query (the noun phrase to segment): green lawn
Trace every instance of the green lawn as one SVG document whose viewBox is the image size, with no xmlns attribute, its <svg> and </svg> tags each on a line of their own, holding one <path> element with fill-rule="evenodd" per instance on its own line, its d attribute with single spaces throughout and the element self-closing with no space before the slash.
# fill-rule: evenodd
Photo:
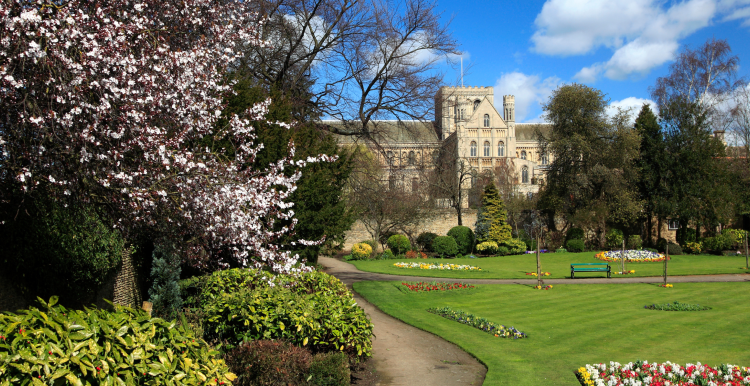
<svg viewBox="0 0 750 386">
<path fill-rule="evenodd" d="M 357 261 L 349 261 L 360 270 L 387 274 L 449 278 L 506 279 L 529 278 L 525 272 L 536 272 L 536 259 L 534 254 L 483 258 L 441 259 L 404 259 Z M 745 273 L 745 256 L 681 255 L 671 257 L 668 266 L 668 275 L 734 274 Z M 570 276 L 570 263 L 603 263 L 603 261 L 594 258 L 595 252 L 585 252 L 581 253 L 546 253 L 541 255 L 542 270 L 552 274 L 547 278 L 564 278 Z M 397 268 L 392 265 L 397 262 L 422 262 L 439 264 L 444 263 L 478 266 L 483 271 L 447 271 Z M 661 276 L 663 272 L 663 261 L 652 263 L 626 263 L 626 270 L 636 270 L 635 274 L 626 276 Z M 579 273 L 575 277 L 603 277 L 603 273 Z M 613 272 L 620 271 L 620 262 L 609 262 Z"/>
<path fill-rule="evenodd" d="M 750 325 L 747 320 L 750 313 L 750 283 L 677 283 L 674 288 L 663 288 L 650 284 L 560 285 L 545 292 L 521 285 L 479 285 L 476 289 L 451 292 L 407 293 L 397 290 L 397 282 L 360 282 L 354 284 L 354 289 L 383 311 L 414 326 L 433 333 L 455 343 L 484 363 L 489 368 L 484 385 L 537 386 L 579 385 L 572 371 L 586 364 L 614 361 L 625 363 L 640 359 L 650 361 L 670 361 L 681 364 L 700 362 L 711 365 L 723 363 L 750 366 Z M 426 312 L 426 308 L 447 306 L 469 312 L 497 323 L 513 326 L 528 334 L 529 338 L 516 340 L 497 338 L 468 326 Z M 677 312 L 645 310 L 645 304 L 675 302 L 673 301 L 711 306 L 711 311 Z"/>
</svg>

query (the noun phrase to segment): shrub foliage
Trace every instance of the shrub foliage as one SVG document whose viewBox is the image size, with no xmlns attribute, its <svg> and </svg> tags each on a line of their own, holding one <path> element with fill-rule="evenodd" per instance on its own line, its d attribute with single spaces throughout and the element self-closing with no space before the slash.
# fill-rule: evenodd
<svg viewBox="0 0 750 386">
<path fill-rule="evenodd" d="M 448 257 L 455 256 L 458 252 L 458 247 L 456 241 L 453 237 L 447 236 L 439 236 L 433 239 L 432 247 L 435 252 L 441 257 Z"/>
<path fill-rule="evenodd" d="M 456 242 L 459 254 L 469 254 L 473 251 L 474 243 L 474 234 L 470 227 L 463 226 L 456 226 L 451 228 L 447 234 L 449 236 L 453 238 Z"/>
<path fill-rule="evenodd" d="M 411 249 L 411 244 L 409 240 L 406 236 L 398 234 L 394 234 L 388 238 L 387 243 L 388 247 L 397 255 L 402 254 Z"/>
<path fill-rule="evenodd" d="M 203 340 L 196 338 L 191 330 L 178 323 L 151 317 L 143 311 L 117 306 L 114 311 L 96 309 L 70 310 L 56 304 L 57 299 L 53 296 L 47 304 L 40 298 L 41 307 L 22 311 L 18 314 L 0 314 L 0 385 L 103 385 L 204 385 L 209 379 L 230 384 L 235 378 L 221 358 Z"/>
<path fill-rule="evenodd" d="M 567 251 L 572 252 L 583 252 L 585 248 L 585 245 L 583 240 L 579 239 L 572 239 L 567 241 L 566 246 Z"/>
</svg>

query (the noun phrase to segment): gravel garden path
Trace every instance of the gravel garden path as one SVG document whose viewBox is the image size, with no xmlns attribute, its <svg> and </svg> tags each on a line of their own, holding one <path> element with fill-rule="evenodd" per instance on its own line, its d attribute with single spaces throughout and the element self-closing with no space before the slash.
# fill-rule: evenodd
<svg viewBox="0 0 750 386">
<path fill-rule="evenodd" d="M 387 315 L 352 291 L 357 302 L 371 318 L 374 325 L 373 358 L 379 377 L 378 385 L 408 386 L 413 385 L 455 386 L 482 385 L 487 369 L 474 358 L 458 347 L 434 335 L 411 326 Z M 325 267 L 327 272 L 338 278 L 350 288 L 355 281 L 441 281 L 445 282 L 458 281 L 474 284 L 513 284 L 535 286 L 537 279 L 466 279 L 432 278 L 373 273 L 360 271 L 352 265 L 336 259 L 320 256 L 319 263 Z M 585 277 L 573 279 L 544 279 L 545 284 L 602 284 L 625 283 L 663 283 L 663 277 L 614 277 L 609 279 L 605 277 Z M 723 275 L 673 276 L 668 277 L 670 283 L 706 282 L 741 282 L 750 281 L 750 274 L 729 274 Z"/>
</svg>

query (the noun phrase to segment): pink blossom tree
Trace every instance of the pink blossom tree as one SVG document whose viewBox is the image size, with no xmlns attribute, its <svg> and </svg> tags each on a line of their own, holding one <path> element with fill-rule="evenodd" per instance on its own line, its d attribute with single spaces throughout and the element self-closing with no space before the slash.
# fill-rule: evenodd
<svg viewBox="0 0 750 386">
<path fill-rule="evenodd" d="M 43 188 L 59 201 L 71 200 L 109 207 L 117 226 L 124 231 L 139 227 L 164 230 L 188 240 L 185 257 L 205 265 L 206 251 L 223 250 L 244 265 L 266 265 L 278 272 L 297 271 L 296 258 L 279 250 L 273 241 L 281 235 L 293 231 L 294 222 L 282 228 L 273 224 L 293 218 L 293 210 L 286 200 L 294 189 L 299 172 L 286 177 L 283 169 L 300 167 L 309 162 L 327 161 L 326 156 L 293 162 L 294 146 L 290 143 L 290 156 L 259 172 L 248 168 L 262 144 L 255 144 L 251 120 L 263 120 L 269 101 L 252 106 L 245 114 L 230 116 L 226 126 L 216 125 L 223 110 L 222 100 L 233 88 L 223 75 L 243 46 L 267 44 L 258 38 L 258 19 L 246 0 L 161 0 L 53 1 L 3 0 L 0 9 L 0 200 Z M 231 151 L 210 146 L 214 139 L 230 139 Z"/>
</svg>

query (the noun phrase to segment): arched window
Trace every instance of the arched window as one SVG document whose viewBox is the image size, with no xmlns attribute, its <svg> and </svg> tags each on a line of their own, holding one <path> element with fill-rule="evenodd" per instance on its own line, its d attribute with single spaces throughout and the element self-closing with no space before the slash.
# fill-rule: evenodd
<svg viewBox="0 0 750 386">
<path fill-rule="evenodd" d="M 527 158 L 527 156 L 526 151 L 521 151 L 520 157 L 522 160 L 526 160 Z"/>
<path fill-rule="evenodd" d="M 432 153 L 432 160 L 433 162 L 437 162 L 439 158 L 439 152 L 438 150 L 434 150 Z"/>
<path fill-rule="evenodd" d="M 408 155 L 408 160 L 407 158 L 408 165 L 412 166 L 416 164 L 416 156 L 414 151 L 410 151 Z"/>
<path fill-rule="evenodd" d="M 498 144 L 497 153 L 498 157 L 504 157 L 505 155 L 505 149 L 504 142 L 500 141 Z"/>
<path fill-rule="evenodd" d="M 483 155 L 486 157 L 490 157 L 491 155 L 491 147 L 490 142 L 486 141 L 484 142 L 483 151 Z"/>
<path fill-rule="evenodd" d="M 528 183 L 529 181 L 529 174 L 528 169 L 525 165 L 522 169 L 522 183 Z"/>
<path fill-rule="evenodd" d="M 412 192 L 417 192 L 419 189 L 419 182 L 418 178 L 414 177 L 413 179 L 412 177 Z"/>
<path fill-rule="evenodd" d="M 484 117 L 484 127 L 490 127 L 490 118 L 489 114 L 485 114 Z"/>
<path fill-rule="evenodd" d="M 478 108 L 480 104 L 480 100 L 475 100 L 473 106 L 473 111 L 476 111 Z"/>
<path fill-rule="evenodd" d="M 474 141 L 472 141 L 470 145 L 470 156 L 472 157 L 476 157 L 477 155 L 477 143 Z"/>
<path fill-rule="evenodd" d="M 541 164 L 544 165 L 548 165 L 548 158 L 546 154 L 544 153 L 542 153 L 540 159 L 541 157 Z"/>
</svg>

